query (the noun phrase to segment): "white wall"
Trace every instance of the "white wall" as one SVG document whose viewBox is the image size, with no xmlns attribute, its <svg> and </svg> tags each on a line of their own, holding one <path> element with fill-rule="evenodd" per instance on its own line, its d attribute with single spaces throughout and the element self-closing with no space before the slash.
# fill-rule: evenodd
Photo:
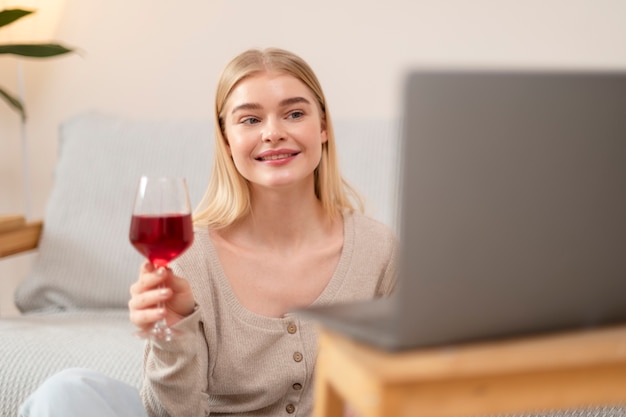
<svg viewBox="0 0 626 417">
<path fill-rule="evenodd" d="M 140 118 L 209 118 L 215 82 L 224 63 L 245 48 L 276 46 L 296 51 L 312 65 L 323 84 L 334 118 L 397 117 L 401 76 L 408 67 L 420 65 L 609 68 L 626 69 L 626 0 L 321 0 L 301 2 L 274 0 L 62 0 L 30 0 L 41 10 L 37 14 L 59 16 L 52 38 L 81 49 L 81 54 L 46 60 L 22 60 L 25 73 L 27 109 L 30 115 L 27 130 L 32 194 L 32 217 L 41 218 L 52 182 L 56 151 L 56 132 L 60 121 L 76 113 L 94 108 Z M 18 117 L 0 102 L 0 214 L 24 212 Z M 0 56 L 0 85 L 16 90 L 16 59 Z M 0 291 L 8 275 L 23 274 L 19 259 L 0 262 Z M 0 42 L 7 41 L 5 30 L 0 30 Z M 0 8 L 9 2 L 0 0 Z"/>
</svg>

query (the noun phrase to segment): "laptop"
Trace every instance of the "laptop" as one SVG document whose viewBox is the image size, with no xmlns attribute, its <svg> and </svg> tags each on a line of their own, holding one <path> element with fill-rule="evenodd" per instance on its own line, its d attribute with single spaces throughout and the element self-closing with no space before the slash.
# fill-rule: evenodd
<svg viewBox="0 0 626 417">
<path fill-rule="evenodd" d="M 415 70 L 406 76 L 403 105 L 400 237 L 401 249 L 398 284 L 393 296 L 385 299 L 305 309 L 299 314 L 365 343 L 388 350 L 445 345 L 591 327 L 626 322 L 626 72 L 595 71 Z"/>
</svg>

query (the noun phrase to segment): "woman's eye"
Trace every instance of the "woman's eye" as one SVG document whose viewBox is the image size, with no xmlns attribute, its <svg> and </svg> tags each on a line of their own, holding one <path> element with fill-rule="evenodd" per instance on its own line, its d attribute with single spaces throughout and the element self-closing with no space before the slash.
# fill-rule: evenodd
<svg viewBox="0 0 626 417">
<path fill-rule="evenodd" d="M 304 112 L 300 111 L 294 111 L 290 113 L 289 113 L 288 117 L 292 119 L 296 119 L 300 118 L 304 116 Z"/>
<path fill-rule="evenodd" d="M 249 117 L 242 119 L 240 123 L 244 124 L 248 124 L 250 125 L 255 124 L 259 122 L 259 119 L 252 117 Z"/>
</svg>

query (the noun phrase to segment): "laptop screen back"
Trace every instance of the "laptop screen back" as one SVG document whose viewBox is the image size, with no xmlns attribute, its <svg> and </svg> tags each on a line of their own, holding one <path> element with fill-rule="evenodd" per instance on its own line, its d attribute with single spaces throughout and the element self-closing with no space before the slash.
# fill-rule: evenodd
<svg viewBox="0 0 626 417">
<path fill-rule="evenodd" d="M 596 325 L 626 320 L 626 75 L 614 73 L 566 72 L 415 71 L 408 77 L 404 107 L 402 205 L 400 236 L 403 249 L 398 296 L 401 333 L 409 335 L 405 343 L 422 345 Z"/>
</svg>

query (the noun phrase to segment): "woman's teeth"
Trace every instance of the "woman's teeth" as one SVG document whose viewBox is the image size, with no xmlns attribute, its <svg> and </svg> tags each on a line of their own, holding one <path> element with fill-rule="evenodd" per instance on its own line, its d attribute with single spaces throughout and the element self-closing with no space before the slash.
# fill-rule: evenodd
<svg viewBox="0 0 626 417">
<path fill-rule="evenodd" d="M 283 159 L 292 156 L 292 154 L 279 154 L 275 155 L 272 155 L 259 158 L 259 159 L 263 161 L 270 160 L 274 160 Z"/>
</svg>

